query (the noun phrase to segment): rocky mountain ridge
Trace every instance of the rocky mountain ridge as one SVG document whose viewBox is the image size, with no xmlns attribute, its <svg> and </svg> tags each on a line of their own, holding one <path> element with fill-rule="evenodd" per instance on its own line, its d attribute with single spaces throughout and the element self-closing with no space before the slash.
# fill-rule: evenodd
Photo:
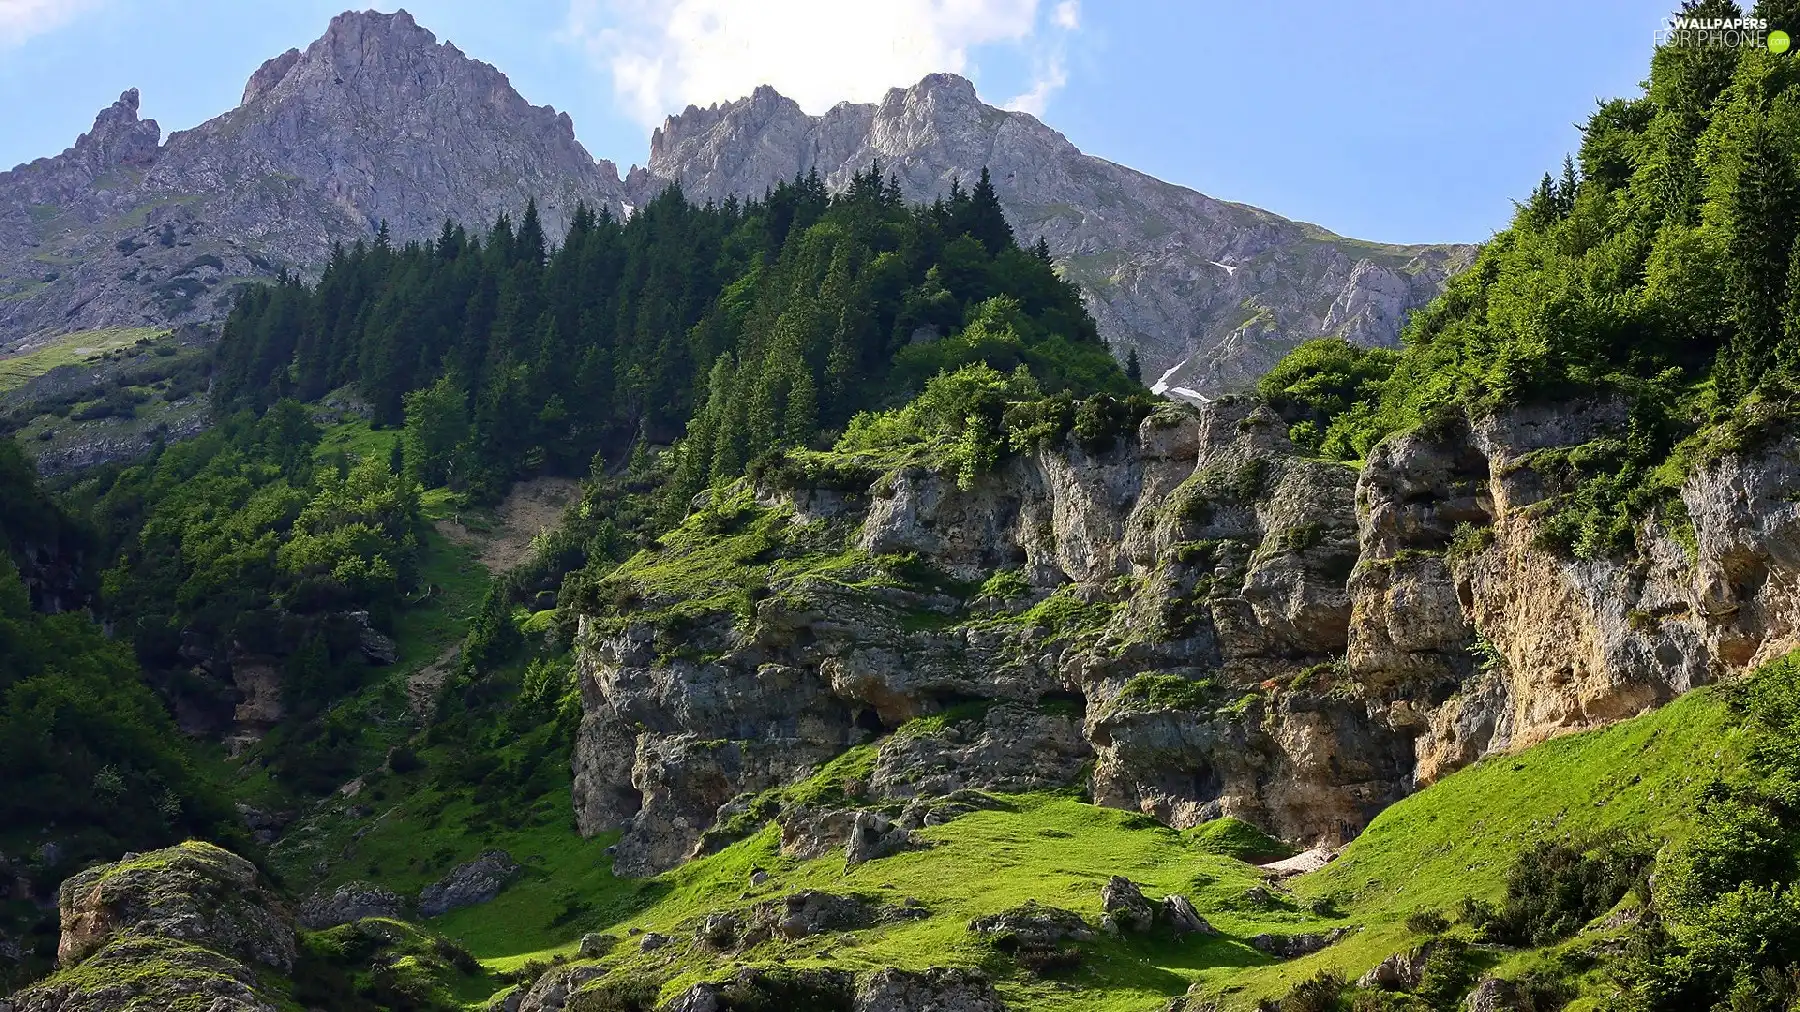
<svg viewBox="0 0 1800 1012">
<path fill-rule="evenodd" d="M 1435 297 L 1447 276 L 1469 263 L 1474 247 L 1454 245 L 1395 246 L 1350 239 L 1246 205 L 1217 199 L 1085 153 L 1033 116 L 984 104 L 969 81 L 954 74 L 931 74 L 909 88 L 891 88 L 878 104 L 841 103 L 817 117 L 767 86 L 737 101 L 682 111 L 653 133 L 647 166 L 633 167 L 624 184 L 637 202 L 675 181 L 696 201 L 757 194 L 779 181 L 817 169 L 829 187 L 843 186 L 875 160 L 896 176 L 909 200 L 931 201 L 959 179 L 966 188 L 987 167 L 1011 223 L 1025 245 L 1043 237 L 1065 274 L 1082 288 L 1090 311 L 1120 356 L 1133 347 L 1158 388 L 1192 400 L 1247 386 L 1301 340 L 1334 334 L 1365 345 L 1395 345 L 1408 312 Z"/>
<path fill-rule="evenodd" d="M 653 560 L 624 567 L 606 586 L 628 612 L 599 607 L 583 619 L 577 657 L 586 711 L 573 760 L 578 824 L 585 833 L 624 829 L 615 857 L 622 874 L 658 872 L 717 846 L 713 829 L 765 808 L 758 801 L 843 750 L 919 717 L 977 706 L 983 717 L 935 737 L 890 736 L 858 786 L 862 806 L 904 805 L 968 788 L 1012 790 L 1053 780 L 1180 828 L 1233 815 L 1303 848 L 1344 844 L 1386 805 L 1482 757 L 1623 719 L 1795 648 L 1800 508 L 1781 496 L 1800 476 L 1792 441 L 1721 458 L 1695 472 L 1680 492 L 1695 529 L 1691 545 L 1651 522 L 1635 557 L 1580 560 L 1543 548 L 1536 507 L 1557 491 L 1553 454 L 1623 430 L 1627 414 L 1619 403 L 1517 409 L 1407 435 L 1382 445 L 1360 470 L 1296 453 L 1275 413 L 1247 399 L 1227 398 L 1190 415 L 1166 408 L 1104 450 L 1070 444 L 1019 455 L 968 489 L 926 466 L 765 481 L 702 508 Z M 697 571 L 685 580 L 745 579 L 757 589 L 736 607 L 666 591 L 689 555 L 765 524 L 794 532 L 786 557 L 766 574 Z M 856 818 L 781 808 L 784 839 L 844 838 Z"/>
<path fill-rule="evenodd" d="M 404 12 L 340 14 L 316 43 L 270 59 L 247 81 L 239 107 L 164 141 L 155 120 L 140 120 L 138 92 L 126 91 L 68 151 L 0 173 L 0 353 L 30 350 L 33 337 L 108 326 L 156 326 L 220 318 L 239 282 L 317 268 L 334 242 L 371 239 L 385 220 L 395 241 L 433 236 L 446 218 L 482 225 L 536 198 L 550 235 L 558 235 L 578 201 L 624 213 L 677 180 L 695 200 L 758 195 L 775 182 L 816 168 L 832 187 L 877 159 L 898 176 L 909 199 L 929 200 L 988 167 L 1012 224 L 1026 243 L 1043 236 L 1120 355 L 1134 347 L 1159 389 L 1191 397 L 1246 385 L 1301 339 L 1333 333 L 1367 344 L 1393 344 L 1408 311 L 1430 299 L 1472 251 L 1464 246 L 1389 246 L 1348 239 L 1244 205 L 1221 201 L 1083 153 L 1034 117 L 986 106 L 966 79 L 937 73 L 872 105 L 842 104 L 816 118 L 766 86 L 743 100 L 672 116 L 652 137 L 648 161 L 621 179 L 613 163 L 592 158 L 575 139 L 568 114 L 526 103 L 500 72 L 434 37 Z"/>
<path fill-rule="evenodd" d="M 524 102 L 500 72 L 443 43 L 403 11 L 391 15 L 346 13 L 335 18 L 319 41 L 269 60 L 248 81 L 239 107 L 163 141 L 156 121 L 139 119 L 139 92 L 128 89 L 68 151 L 0 173 L 0 352 L 30 350 L 33 336 L 110 326 L 145 326 L 218 319 L 229 309 L 238 282 L 317 268 L 335 242 L 370 241 L 385 221 L 395 241 L 433 236 L 447 217 L 484 225 L 503 213 L 518 215 L 529 197 L 537 199 L 547 229 L 558 235 L 579 202 L 622 210 L 616 169 L 591 157 L 575 139 L 569 116 Z"/>
</svg>

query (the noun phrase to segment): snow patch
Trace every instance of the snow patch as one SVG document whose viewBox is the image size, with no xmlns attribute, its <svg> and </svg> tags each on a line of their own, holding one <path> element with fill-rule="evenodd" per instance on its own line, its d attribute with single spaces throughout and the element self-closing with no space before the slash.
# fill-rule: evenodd
<svg viewBox="0 0 1800 1012">
<path fill-rule="evenodd" d="M 1162 395 L 1168 388 L 1168 381 L 1186 363 L 1185 359 L 1178 362 L 1167 370 L 1151 387 L 1152 394 Z"/>
<path fill-rule="evenodd" d="M 1237 266 L 1227 264 L 1217 261 L 1213 261 L 1209 260 L 1208 263 L 1226 270 L 1228 276 L 1234 275 Z"/>
</svg>

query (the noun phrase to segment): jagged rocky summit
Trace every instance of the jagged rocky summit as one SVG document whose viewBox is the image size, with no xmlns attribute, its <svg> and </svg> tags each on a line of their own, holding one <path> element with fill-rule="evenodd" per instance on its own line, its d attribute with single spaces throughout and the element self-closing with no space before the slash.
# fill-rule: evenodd
<svg viewBox="0 0 1800 1012">
<path fill-rule="evenodd" d="M 1542 503 L 1557 491 L 1553 453 L 1625 428 L 1622 402 L 1521 408 L 1414 432 L 1379 446 L 1361 470 L 1295 453 L 1276 414 L 1248 398 L 1224 398 L 1192 414 L 1170 405 L 1106 448 L 1068 442 L 1018 455 L 967 488 L 929 467 L 769 472 L 695 512 L 673 546 L 785 530 L 763 554 L 780 564 L 729 575 L 752 588 L 743 598 L 692 596 L 715 556 L 669 547 L 608 577 L 583 620 L 577 648 L 585 711 L 573 758 L 578 825 L 586 833 L 624 829 L 615 853 L 621 874 L 653 873 L 715 848 L 758 818 L 776 818 L 789 853 L 905 849 L 910 828 L 953 816 L 958 792 L 1080 786 L 1099 804 L 1139 811 L 1180 828 L 1234 815 L 1304 847 L 1345 843 L 1387 804 L 1479 758 L 1641 713 L 1688 689 L 1780 656 L 1800 642 L 1800 508 L 1783 492 L 1800 479 L 1800 450 L 1786 440 L 1699 467 L 1680 490 L 1694 527 L 1692 542 L 1647 523 L 1634 557 L 1580 560 L 1541 546 Z M 875 753 L 847 773 L 835 806 L 794 803 L 783 787 L 863 742 Z"/>
<path fill-rule="evenodd" d="M 1024 243 L 1044 238 L 1120 355 L 1134 347 L 1161 391 L 1210 395 L 1249 384 L 1296 342 L 1334 333 L 1367 344 L 1393 344 L 1408 311 L 1428 301 L 1473 251 L 1467 246 L 1391 246 L 1348 239 L 1244 205 L 1215 199 L 1083 153 L 1037 118 L 983 104 L 963 77 L 935 74 L 874 104 L 842 104 L 815 118 L 766 86 L 738 102 L 681 112 L 653 134 L 647 163 L 621 180 L 612 162 L 595 160 L 577 141 L 568 115 L 524 101 L 499 71 L 442 42 L 403 12 L 340 14 L 317 42 L 272 58 L 250 77 L 238 107 L 164 141 L 156 121 L 140 119 L 138 92 L 126 91 L 68 151 L 0 173 L 0 354 L 25 350 L 45 335 L 111 326 L 157 326 L 222 318 L 237 282 L 317 269 L 335 241 L 370 239 L 385 220 L 395 241 L 432 236 L 446 218 L 481 226 L 535 198 L 554 239 L 580 200 L 621 214 L 678 180 L 693 200 L 751 196 L 815 167 L 833 187 L 877 159 L 898 176 L 909 199 L 928 200 L 989 167 L 1008 216 Z"/>
<path fill-rule="evenodd" d="M 385 220 L 395 241 L 434 235 L 447 217 L 484 225 L 503 212 L 518 216 L 528 198 L 537 198 L 549 234 L 559 234 L 580 201 L 621 212 L 622 189 L 611 163 L 596 162 L 576 140 L 568 114 L 526 103 L 498 70 L 442 43 L 404 13 L 346 13 L 335 18 L 319 41 L 269 60 L 250 78 L 238 107 L 163 142 L 156 121 L 139 119 L 139 94 L 129 89 L 65 152 L 0 173 L 0 353 L 29 348 L 32 336 L 111 326 L 159 325 L 220 318 L 229 309 L 236 282 L 321 266 L 333 242 L 372 238 Z"/>
</svg>

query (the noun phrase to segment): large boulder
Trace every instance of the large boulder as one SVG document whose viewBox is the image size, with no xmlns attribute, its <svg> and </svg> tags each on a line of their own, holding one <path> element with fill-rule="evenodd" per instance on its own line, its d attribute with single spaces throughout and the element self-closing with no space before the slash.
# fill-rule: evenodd
<svg viewBox="0 0 1800 1012">
<path fill-rule="evenodd" d="M 58 948 L 60 972 L 13 997 L 13 1012 L 131 1012 L 189 1008 L 211 1012 L 276 1012 L 282 1003 L 264 989 L 269 973 L 290 971 L 297 955 L 294 923 L 250 862 L 210 844 L 191 842 L 89 869 L 63 882 L 59 897 L 62 932 Z"/>
<path fill-rule="evenodd" d="M 119 862 L 88 869 L 65 881 L 58 892 L 62 932 L 58 948 L 59 964 L 72 967 L 114 937 L 130 933 L 192 942 L 240 959 L 285 971 L 292 966 L 296 952 L 295 930 L 276 897 L 264 887 L 257 869 L 248 861 L 209 843 L 192 842 L 144 854 L 129 854 Z"/>
<path fill-rule="evenodd" d="M 310 930 L 322 930 L 370 917 L 399 918 L 404 916 L 407 904 L 399 895 L 383 887 L 360 881 L 353 881 L 344 884 L 329 893 L 316 893 L 302 902 L 297 916 L 300 925 Z"/>
<path fill-rule="evenodd" d="M 504 888 L 521 868 L 504 850 L 489 850 L 475 859 L 458 866 L 443 878 L 421 890 L 418 901 L 420 915 L 431 917 L 456 909 L 490 901 Z"/>
</svg>

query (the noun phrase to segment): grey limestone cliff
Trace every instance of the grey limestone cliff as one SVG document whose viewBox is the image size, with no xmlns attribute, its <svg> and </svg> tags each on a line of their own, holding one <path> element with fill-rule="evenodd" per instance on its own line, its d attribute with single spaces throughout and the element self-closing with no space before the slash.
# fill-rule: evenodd
<svg viewBox="0 0 1800 1012">
<path fill-rule="evenodd" d="M 784 843 L 845 836 L 833 825 L 906 816 L 935 795 L 1080 784 L 1098 803 L 1139 811 L 1179 827 L 1235 815 L 1304 847 L 1344 843 L 1390 802 L 1480 757 L 1621 719 L 1793 649 L 1800 639 L 1800 506 L 1791 501 L 1800 466 L 1791 436 L 1699 466 L 1680 491 L 1693 525 L 1691 539 L 1646 521 L 1631 554 L 1582 560 L 1543 546 L 1541 503 L 1558 489 L 1546 455 L 1620 432 L 1626 413 L 1615 403 L 1511 409 L 1483 419 L 1448 422 L 1383 443 L 1360 469 L 1296 454 L 1274 414 L 1244 398 L 1223 398 L 1188 418 L 1168 407 L 1106 450 L 1066 442 L 1019 455 L 968 488 L 926 467 L 794 482 L 772 471 L 755 490 L 757 516 L 777 518 L 837 569 L 783 562 L 744 610 L 683 606 L 627 566 L 611 592 L 631 607 L 584 617 L 578 653 L 586 713 L 575 751 L 577 821 L 586 833 L 623 827 L 617 866 L 628 875 L 660 870 L 713 847 L 713 827 L 776 811 L 780 788 L 853 746 L 875 750 L 867 771 L 846 789 L 843 815 L 783 810 Z M 750 506 L 704 505 L 694 530 L 734 529 Z M 883 568 L 893 559 L 911 560 L 912 578 Z"/>
</svg>

